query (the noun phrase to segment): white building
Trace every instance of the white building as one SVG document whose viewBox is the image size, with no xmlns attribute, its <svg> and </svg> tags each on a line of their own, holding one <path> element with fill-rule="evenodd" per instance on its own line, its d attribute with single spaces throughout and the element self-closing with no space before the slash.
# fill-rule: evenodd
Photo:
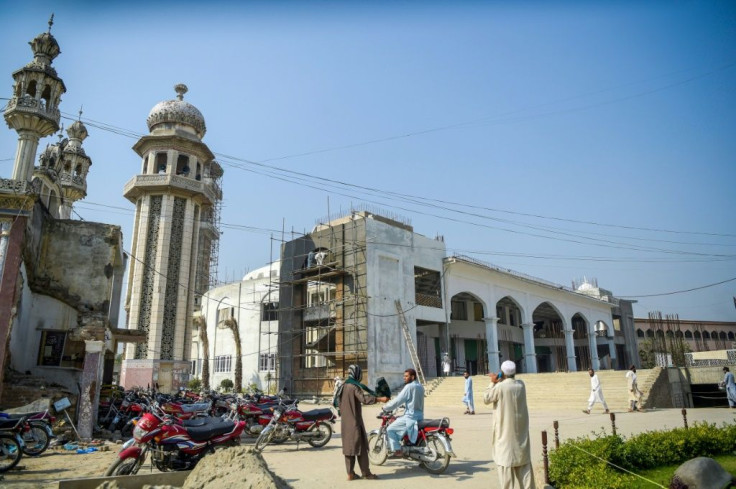
<svg viewBox="0 0 736 489">
<path fill-rule="evenodd" d="M 247 389 L 251 384 L 264 391 L 274 392 L 280 388 L 275 377 L 278 348 L 278 301 L 279 261 L 245 275 L 241 281 L 219 286 L 208 291 L 202 298 L 202 320 L 196 322 L 192 337 L 191 356 L 193 377 L 203 378 L 203 362 L 208 361 L 211 388 L 217 388 L 223 379 L 229 379 L 235 382 L 235 372 L 238 355 L 236 339 L 240 340 L 240 357 L 242 364 L 242 388 Z M 200 331 L 201 327 L 206 327 L 206 335 L 209 348 L 206 355 Z M 231 328 L 237 328 L 237 336 Z"/>
</svg>

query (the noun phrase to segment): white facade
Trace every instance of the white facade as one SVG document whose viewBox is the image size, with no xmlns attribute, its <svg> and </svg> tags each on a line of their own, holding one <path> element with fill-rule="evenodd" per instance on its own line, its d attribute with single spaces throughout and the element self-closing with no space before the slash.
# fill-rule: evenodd
<svg viewBox="0 0 736 489">
<path fill-rule="evenodd" d="M 233 333 L 223 322 L 228 319 L 235 319 L 240 334 L 243 390 L 254 384 L 261 390 L 274 392 L 278 390 L 276 374 L 276 362 L 278 350 L 278 323 L 277 318 L 278 300 L 279 261 L 246 274 L 241 281 L 219 286 L 208 291 L 202 298 L 202 314 L 205 320 L 209 347 L 210 388 L 217 388 L 223 379 L 234 380 L 237 352 Z M 192 377 L 202 378 L 202 364 L 205 358 L 197 327 L 192 334 L 191 356 L 193 360 Z"/>
</svg>

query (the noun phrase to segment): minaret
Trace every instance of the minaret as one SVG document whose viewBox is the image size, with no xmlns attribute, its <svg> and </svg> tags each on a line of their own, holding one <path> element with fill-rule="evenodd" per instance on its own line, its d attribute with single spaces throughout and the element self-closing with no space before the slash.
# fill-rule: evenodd
<svg viewBox="0 0 736 489">
<path fill-rule="evenodd" d="M 17 132 L 19 136 L 12 177 L 13 180 L 30 181 L 32 177 L 36 152 L 40 138 L 48 136 L 59 130 L 60 113 L 58 108 L 62 94 L 66 91 L 65 85 L 52 66 L 52 62 L 60 53 L 59 45 L 50 32 L 54 21 L 51 15 L 48 32 L 40 34 L 29 43 L 33 51 L 34 59 L 24 67 L 13 73 L 14 82 L 13 93 L 4 111 L 4 117 L 9 127 Z"/>
<path fill-rule="evenodd" d="M 219 235 L 214 217 L 221 197 L 219 182 L 223 172 L 207 145 L 201 141 L 206 131 L 204 118 L 197 108 L 182 99 L 188 88 L 181 83 L 175 87 L 177 99 L 162 102 L 153 107 L 146 121 L 150 132 L 132 147 L 142 159 L 140 174 L 128 182 L 124 189 L 124 196 L 136 205 L 126 300 L 127 328 L 146 332 L 147 342 L 128 345 L 121 373 L 121 382 L 125 387 L 156 385 L 163 391 L 174 391 L 188 379 L 192 319 L 194 311 L 198 309 L 201 295 L 209 286 L 209 264 Z"/>
<path fill-rule="evenodd" d="M 87 138 L 88 132 L 81 120 L 81 109 L 79 115 L 79 120 L 75 121 L 67 130 L 69 140 L 62 152 L 63 165 L 60 170 L 61 185 L 64 198 L 62 206 L 59 211 L 61 219 L 70 219 L 74 203 L 86 197 L 87 184 L 86 179 L 92 161 L 86 154 L 81 143 Z"/>
</svg>

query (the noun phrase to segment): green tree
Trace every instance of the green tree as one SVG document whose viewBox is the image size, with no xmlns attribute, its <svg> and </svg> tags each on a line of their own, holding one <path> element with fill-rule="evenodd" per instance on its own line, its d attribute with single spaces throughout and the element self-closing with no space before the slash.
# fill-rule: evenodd
<svg viewBox="0 0 736 489">
<path fill-rule="evenodd" d="M 199 378 L 195 377 L 191 379 L 190 379 L 188 383 L 187 388 L 192 391 L 197 392 L 201 391 L 202 387 L 202 382 Z"/>
<path fill-rule="evenodd" d="M 234 384 L 232 380 L 227 378 L 225 379 L 224 379 L 220 382 L 220 386 L 224 392 L 228 392 L 233 388 Z"/>
</svg>

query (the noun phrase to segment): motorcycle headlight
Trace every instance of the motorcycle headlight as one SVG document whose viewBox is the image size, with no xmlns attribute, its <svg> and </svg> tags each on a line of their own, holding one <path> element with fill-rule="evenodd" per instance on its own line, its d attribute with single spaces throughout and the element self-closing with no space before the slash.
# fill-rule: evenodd
<svg viewBox="0 0 736 489">
<path fill-rule="evenodd" d="M 136 426 L 133 431 L 133 436 L 136 440 L 140 440 L 141 439 L 147 434 L 147 430 L 141 428 L 140 426 L 136 425 Z"/>
</svg>

